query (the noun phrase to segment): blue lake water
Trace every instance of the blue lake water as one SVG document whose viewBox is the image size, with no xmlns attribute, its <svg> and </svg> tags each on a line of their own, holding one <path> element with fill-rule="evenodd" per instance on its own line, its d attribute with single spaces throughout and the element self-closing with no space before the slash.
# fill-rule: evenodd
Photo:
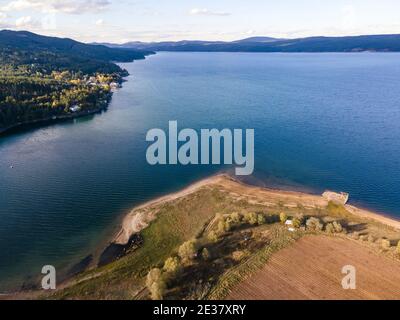
<svg viewBox="0 0 400 320">
<path fill-rule="evenodd" d="M 120 217 L 135 205 L 165 193 L 177 190 L 198 179 L 228 168 L 205 166 L 148 166 L 144 153 L 148 145 L 145 141 L 146 132 L 152 128 L 167 128 L 169 120 L 177 120 L 180 128 L 255 128 L 255 164 L 254 181 L 262 184 L 321 192 L 326 189 L 350 192 L 352 202 L 400 218 L 400 53 L 320 54 L 175 53 L 160 53 L 146 60 L 124 65 L 131 74 L 123 88 L 115 94 L 107 112 L 91 117 L 23 131 L 0 137 L 0 292 L 20 285 L 30 277 L 39 275 L 43 265 L 51 264 L 61 268 L 78 261 L 91 252 L 114 231 Z"/>
</svg>

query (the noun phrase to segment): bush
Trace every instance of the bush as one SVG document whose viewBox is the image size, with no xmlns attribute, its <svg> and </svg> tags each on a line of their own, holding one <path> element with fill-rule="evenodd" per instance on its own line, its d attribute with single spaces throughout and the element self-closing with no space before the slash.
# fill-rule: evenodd
<svg viewBox="0 0 400 320">
<path fill-rule="evenodd" d="M 258 225 L 262 225 L 266 223 L 266 219 L 264 215 L 262 214 L 258 214 L 257 217 L 257 223 Z"/>
<path fill-rule="evenodd" d="M 371 236 L 373 235 L 368 235 L 368 242 L 373 243 L 376 241 L 375 237 Z"/>
<path fill-rule="evenodd" d="M 218 241 L 218 236 L 215 231 L 212 231 L 208 233 L 207 237 L 210 242 L 215 243 Z"/>
<path fill-rule="evenodd" d="M 203 248 L 202 252 L 201 250 L 201 255 L 203 259 L 204 260 L 206 261 L 210 259 L 210 254 L 207 248 Z"/>
<path fill-rule="evenodd" d="M 252 225 L 254 225 L 258 223 L 258 218 L 257 214 L 253 212 L 248 212 L 250 213 L 246 213 L 244 219 L 246 222 Z"/>
<path fill-rule="evenodd" d="M 336 233 L 340 233 L 343 232 L 343 228 L 341 224 L 339 223 L 341 222 L 334 221 L 333 224 L 334 229 Z"/>
<path fill-rule="evenodd" d="M 302 225 L 304 221 L 303 218 L 299 217 L 294 217 L 292 221 L 293 227 L 298 228 L 300 228 Z"/>
<path fill-rule="evenodd" d="M 169 273 L 169 275 L 173 276 L 177 274 L 181 269 L 181 263 L 179 258 L 177 257 L 170 257 L 165 261 L 163 269 L 165 272 Z"/>
<path fill-rule="evenodd" d="M 335 233 L 335 229 L 333 224 L 332 223 L 328 223 L 325 228 L 325 231 L 328 233 Z"/>
<path fill-rule="evenodd" d="M 306 223 L 307 229 L 307 230 L 314 231 L 322 231 L 323 229 L 323 225 L 318 218 L 312 217 L 308 219 Z"/>
<path fill-rule="evenodd" d="M 225 233 L 226 232 L 230 232 L 234 226 L 235 225 L 229 218 L 225 221 L 224 226 Z"/>
<path fill-rule="evenodd" d="M 223 234 L 225 231 L 225 222 L 224 220 L 220 220 L 218 223 L 217 230 L 218 234 Z"/>
<path fill-rule="evenodd" d="M 164 281 L 160 279 L 158 282 L 155 282 L 148 288 L 150 292 L 151 299 L 154 300 L 162 300 L 166 287 L 166 286 Z"/>
<path fill-rule="evenodd" d="M 235 224 L 240 224 L 240 223 L 242 219 L 242 217 L 239 213 L 235 212 L 230 215 L 230 220 Z"/>
<path fill-rule="evenodd" d="M 162 271 L 158 268 L 153 268 L 148 274 L 146 280 L 146 285 L 150 292 L 150 295 L 152 300 L 162 300 L 166 286 L 162 273 Z"/>
<path fill-rule="evenodd" d="M 283 225 L 288 219 L 288 218 L 286 214 L 287 213 L 281 212 L 280 215 L 280 221 Z"/>
<path fill-rule="evenodd" d="M 179 257 L 183 260 L 182 261 L 187 263 L 188 262 L 194 259 L 195 256 L 197 252 L 197 244 L 195 240 L 191 240 L 184 243 L 179 247 L 178 252 Z"/>
<path fill-rule="evenodd" d="M 239 251 L 234 251 L 232 254 L 232 258 L 233 260 L 238 262 L 240 261 L 248 255 L 248 252 L 246 251 L 241 251 L 237 250 Z"/>
<path fill-rule="evenodd" d="M 384 249 L 390 249 L 391 245 L 390 241 L 387 239 L 381 239 L 381 247 Z"/>
<path fill-rule="evenodd" d="M 155 282 L 162 278 L 162 271 L 158 268 L 154 268 L 149 271 L 149 272 L 146 279 L 146 286 L 149 287 Z"/>
</svg>

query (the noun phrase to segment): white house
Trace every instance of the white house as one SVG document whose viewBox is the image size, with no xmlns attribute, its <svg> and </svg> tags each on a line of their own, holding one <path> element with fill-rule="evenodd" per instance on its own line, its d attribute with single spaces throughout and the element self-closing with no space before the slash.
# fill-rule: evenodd
<svg viewBox="0 0 400 320">
<path fill-rule="evenodd" d="M 70 111 L 74 113 L 79 112 L 81 109 L 81 107 L 77 105 L 73 105 L 75 106 L 70 107 Z"/>
<path fill-rule="evenodd" d="M 293 226 L 293 221 L 291 220 L 287 220 L 285 223 L 285 225 L 289 228 L 287 229 L 291 232 L 295 232 L 295 228 Z"/>
</svg>

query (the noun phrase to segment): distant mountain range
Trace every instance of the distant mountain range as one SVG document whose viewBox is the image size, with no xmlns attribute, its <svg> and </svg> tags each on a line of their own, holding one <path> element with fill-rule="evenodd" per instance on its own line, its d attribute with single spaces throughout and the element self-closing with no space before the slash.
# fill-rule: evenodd
<svg viewBox="0 0 400 320">
<path fill-rule="evenodd" d="M 119 48 L 156 51 L 182 51 L 205 52 L 360 52 L 367 51 L 390 52 L 400 52 L 400 35 L 395 34 L 391 35 L 374 35 L 358 36 L 336 37 L 313 37 L 294 39 L 279 39 L 268 37 L 253 37 L 231 42 L 217 41 L 188 41 L 166 42 L 153 42 L 149 43 L 143 42 L 130 42 L 123 44 L 102 43 L 102 45 L 112 48 Z"/>
<path fill-rule="evenodd" d="M 57 54 L 76 56 L 81 58 L 101 60 L 102 61 L 112 61 L 127 62 L 139 59 L 144 59 L 149 52 L 141 52 L 136 50 L 120 48 L 111 48 L 107 46 L 99 45 L 92 45 L 83 43 L 67 38 L 60 38 L 43 36 L 26 31 L 22 31 L 0 30 L 0 49 L 10 49 L 30 51 L 45 51 Z"/>
</svg>

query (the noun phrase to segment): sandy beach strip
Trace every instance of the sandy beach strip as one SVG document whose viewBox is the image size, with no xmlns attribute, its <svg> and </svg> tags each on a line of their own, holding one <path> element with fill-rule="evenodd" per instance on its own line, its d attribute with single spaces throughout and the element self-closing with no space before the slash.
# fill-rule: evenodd
<svg viewBox="0 0 400 320">
<path fill-rule="evenodd" d="M 157 217 L 156 208 L 161 205 L 165 204 L 192 194 L 204 187 L 213 187 L 220 186 L 220 187 L 243 196 L 253 197 L 260 199 L 279 201 L 284 201 L 288 206 L 291 202 L 298 201 L 306 206 L 319 207 L 323 207 L 328 205 L 328 201 L 321 195 L 316 195 L 293 191 L 286 191 L 248 185 L 241 182 L 226 174 L 220 174 L 196 182 L 192 184 L 180 191 L 157 198 L 132 209 L 123 219 L 120 231 L 113 239 L 113 243 L 120 244 L 127 244 L 132 235 L 141 231 L 147 227 Z M 350 205 L 345 205 L 345 208 L 352 214 L 361 218 L 373 220 L 391 227 L 400 230 L 400 221 L 380 214 Z"/>
</svg>

